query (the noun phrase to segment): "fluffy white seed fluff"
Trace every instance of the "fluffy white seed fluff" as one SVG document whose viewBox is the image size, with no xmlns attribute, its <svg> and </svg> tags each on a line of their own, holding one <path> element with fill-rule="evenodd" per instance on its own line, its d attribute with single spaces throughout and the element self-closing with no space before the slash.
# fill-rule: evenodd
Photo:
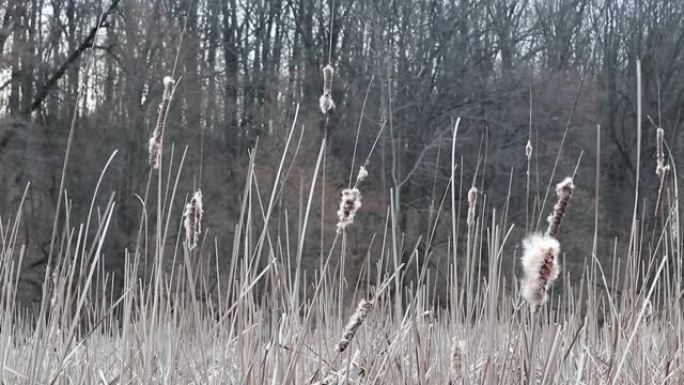
<svg viewBox="0 0 684 385">
<path fill-rule="evenodd" d="M 357 188 L 343 190 L 339 208 L 337 212 L 338 218 L 339 220 L 337 224 L 337 231 L 340 232 L 354 222 L 354 218 L 358 210 L 361 206 L 361 194 Z"/>
<path fill-rule="evenodd" d="M 333 111 L 335 108 L 335 104 L 331 96 L 329 95 L 322 95 L 319 100 L 319 107 L 322 113 L 326 113 L 329 111 Z"/>
<path fill-rule="evenodd" d="M 368 177 L 368 173 L 367 169 L 363 166 L 361 166 L 358 173 L 356 181 L 356 185 L 358 185 L 362 182 Z"/>
<path fill-rule="evenodd" d="M 670 169 L 670 166 L 666 164 L 665 160 L 664 149 L 664 129 L 658 128 L 656 132 L 656 160 L 657 162 L 656 173 L 661 179 L 664 178 L 667 173 Z"/>
<path fill-rule="evenodd" d="M 560 252 L 560 243 L 553 237 L 548 235 L 534 234 L 523 240 L 523 254 L 521 259 L 524 276 L 521 285 L 521 292 L 523 297 L 530 304 L 534 311 L 547 302 L 548 298 L 548 289 L 553 282 L 559 275 L 560 270 L 558 260 L 558 256 Z"/>
</svg>

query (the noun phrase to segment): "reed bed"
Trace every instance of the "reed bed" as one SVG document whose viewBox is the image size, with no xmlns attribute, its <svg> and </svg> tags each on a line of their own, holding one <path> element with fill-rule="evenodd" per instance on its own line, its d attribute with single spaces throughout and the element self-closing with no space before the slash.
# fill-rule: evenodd
<svg viewBox="0 0 684 385">
<path fill-rule="evenodd" d="M 446 282 L 416 264 L 400 262 L 406 239 L 395 223 L 398 207 L 388 207 L 387 225 L 374 230 L 382 243 L 380 256 L 368 254 L 363 266 L 378 265 L 377 276 L 363 281 L 334 270 L 346 257 L 347 232 L 364 220 L 358 185 L 378 171 L 366 160 L 354 185 L 342 193 L 339 212 L 323 215 L 332 223 L 339 222 L 333 243 L 327 243 L 320 266 L 305 271 L 301 264 L 309 217 L 321 159 L 326 144 L 323 140 L 309 192 L 302 191 L 299 228 L 288 230 L 279 225 L 280 212 L 275 209 L 289 176 L 283 167 L 299 154 L 290 147 L 299 125 L 293 122 L 270 191 L 259 190 L 254 172 L 259 152 L 252 152 L 235 239 L 214 242 L 233 242 L 232 255 L 219 258 L 209 242 L 201 240 L 202 194 L 196 191 L 184 209 L 172 206 L 177 192 L 192 193 L 193 189 L 177 184 L 184 156 L 158 157 L 174 83 L 167 79 L 158 124 L 154 134 L 150 179 L 159 181 L 156 194 L 144 192 L 140 231 L 135 248 L 124 250 L 123 292 L 114 294 L 112 277 L 103 269 L 101 250 L 116 210 L 115 198 L 76 224 L 68 213 L 55 223 L 54 255 L 47 271 L 39 308 L 28 310 L 17 305 L 16 299 L 25 248 L 16 242 L 25 200 L 12 217 L 3 212 L 0 283 L 0 380 L 6 384 L 538 384 L 684 384 L 681 245 L 676 170 L 673 160 L 659 154 L 657 167 L 662 184 L 661 221 L 651 234 L 634 225 L 630 244 L 650 244 L 651 248 L 629 247 L 626 255 L 596 256 L 588 245 L 585 255 L 562 255 L 566 259 L 585 260 L 583 271 L 575 276 L 561 269 L 559 225 L 574 226 L 568 202 L 575 188 L 591 191 L 592 186 L 575 186 L 570 178 L 559 183 L 547 233 L 532 233 L 526 242 L 522 273 L 502 269 L 503 260 L 514 261 L 522 239 L 511 239 L 512 224 L 483 198 L 477 210 L 478 197 L 487 195 L 473 186 L 467 195 L 463 229 L 457 216 L 430 216 L 430 227 L 447 226 L 455 237 L 438 268 L 449 273 Z M 216 267 L 217 283 L 197 271 L 196 257 L 230 261 Z M 441 211 L 461 206 L 451 182 L 444 187 Z M 419 253 L 417 245 L 411 259 L 431 260 L 432 236 L 426 233 Z M 447 301 L 437 302 L 435 284 L 446 285 Z M 177 271 L 166 270 L 164 259 L 177 259 Z M 159 219 L 151 229 L 143 225 L 147 214 Z M 452 160 L 459 154 L 454 127 Z M 414 281 L 403 281 L 411 269 L 416 269 Z M 149 263 L 150 273 L 142 276 L 143 264 Z M 330 96 L 330 84 L 326 82 L 323 96 Z M 520 152 L 532 157 L 530 144 Z M 332 81 L 332 68 L 326 69 L 326 80 Z M 174 241 L 168 228 L 179 228 Z"/>
</svg>

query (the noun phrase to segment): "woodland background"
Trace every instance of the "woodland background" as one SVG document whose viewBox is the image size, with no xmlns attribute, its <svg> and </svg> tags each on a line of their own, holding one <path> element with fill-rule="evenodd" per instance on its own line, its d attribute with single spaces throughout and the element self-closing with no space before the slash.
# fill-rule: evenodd
<svg viewBox="0 0 684 385">
<path fill-rule="evenodd" d="M 179 209 L 195 187 L 202 187 L 205 203 L 203 261 L 229 259 L 250 151 L 256 146 L 258 182 L 267 194 L 298 104 L 295 138 L 304 130 L 300 151 L 276 215 L 296 230 L 325 128 L 325 118 L 318 109 L 323 67 L 331 60 L 336 71 L 332 94 L 337 106 L 328 126 L 324 213 L 317 199 L 314 218 L 324 218 L 311 223 L 304 258 L 308 266 L 318 266 L 322 236 L 328 240 L 334 235 L 339 192 L 348 183 L 358 121 L 362 121 L 355 172 L 384 124 L 378 145 L 368 165 L 370 176 L 362 187 L 363 203 L 355 224 L 348 229 L 348 279 L 353 280 L 366 253 L 378 254 L 382 233 L 393 188 L 399 209 L 399 231 L 406 234 L 401 253 L 408 260 L 421 235 L 426 233 L 451 176 L 450 141 L 456 117 L 462 118 L 457 140 L 457 190 L 463 205 L 472 182 L 485 192 L 481 220 L 491 223 L 493 207 L 515 225 L 509 244 L 511 262 L 526 228 L 534 229 L 564 131 L 568 127 L 555 181 L 572 174 L 580 157 L 575 194 L 562 237 L 567 266 L 578 271 L 593 250 L 597 127 L 600 123 L 599 254 L 604 261 L 613 255 L 613 239 L 627 235 L 633 210 L 637 133 L 636 59 L 641 60 L 643 110 L 641 195 L 647 202 L 643 212 L 652 213 L 658 183 L 655 173 L 655 128 L 663 126 L 672 159 L 681 159 L 684 86 L 684 2 L 677 0 L 195 0 L 0 0 L 0 211 L 4 224 L 13 216 L 27 182 L 31 183 L 20 234 L 28 248 L 20 297 L 37 299 L 47 257 L 68 133 L 75 113 L 75 136 L 65 185 L 73 224 L 86 215 L 99 176 L 112 151 L 118 150 L 101 190 L 115 193 L 117 208 L 105 247 L 105 268 L 115 274 L 122 269 L 125 251 L 134 245 L 142 217 L 140 201 L 149 176 L 147 141 L 155 124 L 165 76 L 171 74 L 178 54 L 175 77 L 179 79 L 165 136 L 166 158 L 174 144 L 174 164 L 188 145 L 177 201 Z M 451 230 L 447 223 L 432 243 L 431 269 L 439 276 Z M 534 149 L 531 166 L 529 211 L 527 203 L 525 146 L 529 138 Z M 448 221 L 449 202 L 446 198 L 442 220 Z M 510 189 L 510 205 L 503 208 Z M 108 194 L 95 203 L 104 204 Z"/>
</svg>

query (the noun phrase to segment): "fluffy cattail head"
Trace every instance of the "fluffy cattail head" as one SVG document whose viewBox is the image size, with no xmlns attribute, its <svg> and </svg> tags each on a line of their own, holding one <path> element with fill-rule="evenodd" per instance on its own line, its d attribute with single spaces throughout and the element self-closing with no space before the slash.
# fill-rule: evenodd
<svg viewBox="0 0 684 385">
<path fill-rule="evenodd" d="M 573 179 L 570 177 L 566 177 L 565 179 L 556 185 L 556 189 L 557 201 L 553 208 L 552 212 L 547 219 L 548 223 L 548 227 L 546 233 L 547 236 L 555 237 L 560 229 L 560 225 L 563 219 L 567 209 L 567 207 L 574 191 Z"/>
<path fill-rule="evenodd" d="M 186 241 L 189 249 L 191 250 L 197 246 L 201 232 L 201 222 L 203 213 L 202 194 L 200 190 L 197 190 L 193 195 L 190 201 L 186 206 L 186 209 L 184 214 L 185 218 L 184 224 L 186 233 Z"/>
<path fill-rule="evenodd" d="M 365 166 L 361 166 L 357 175 L 356 184 L 357 186 L 361 183 L 367 178 L 368 174 L 368 172 Z"/>
<path fill-rule="evenodd" d="M 548 298 L 548 290 L 553 281 L 559 276 L 559 268 L 558 257 L 560 250 L 559 242 L 553 237 L 548 235 L 534 234 L 523 241 L 523 254 L 521 259 L 524 276 L 522 282 L 521 292 L 524 299 L 528 301 L 534 311 L 538 310 L 539 307 L 545 304 Z"/>
<path fill-rule="evenodd" d="M 335 104 L 332 98 L 332 86 L 334 71 L 333 67 L 329 64 L 323 68 L 323 75 L 324 79 L 323 84 L 323 93 L 319 100 L 319 106 L 322 113 L 325 114 L 334 110 L 335 108 Z"/>
<path fill-rule="evenodd" d="M 357 188 L 343 190 L 339 208 L 337 212 L 338 217 L 337 230 L 339 233 L 350 224 L 354 222 L 354 218 L 357 211 L 361 206 L 361 194 Z"/>
<path fill-rule="evenodd" d="M 661 179 L 665 177 L 671 166 L 666 165 L 664 151 L 664 131 L 662 128 L 658 128 L 656 132 L 656 161 L 657 159 L 656 175 L 661 178 Z"/>
<path fill-rule="evenodd" d="M 464 341 L 460 340 L 454 339 L 450 358 L 449 373 L 450 384 L 457 384 L 463 377 L 463 367 L 464 345 Z"/>
<path fill-rule="evenodd" d="M 356 310 L 349 320 L 344 329 L 340 340 L 335 346 L 335 350 L 340 353 L 345 351 L 351 342 L 357 331 L 369 314 L 372 309 L 374 303 L 371 301 L 361 300 L 358 305 Z"/>
<path fill-rule="evenodd" d="M 467 224 L 469 227 L 473 225 L 475 221 L 476 209 L 477 197 L 478 189 L 473 185 L 468 192 L 468 205 Z"/>
<path fill-rule="evenodd" d="M 149 140 L 148 144 L 149 158 L 149 165 L 154 169 L 158 169 L 160 159 L 162 143 L 162 139 L 165 127 L 165 122 L 168 110 L 168 108 L 172 98 L 175 82 L 172 77 L 166 76 L 163 80 L 164 89 L 162 96 L 162 100 L 159 106 L 158 116 L 155 128 L 152 135 Z"/>
</svg>

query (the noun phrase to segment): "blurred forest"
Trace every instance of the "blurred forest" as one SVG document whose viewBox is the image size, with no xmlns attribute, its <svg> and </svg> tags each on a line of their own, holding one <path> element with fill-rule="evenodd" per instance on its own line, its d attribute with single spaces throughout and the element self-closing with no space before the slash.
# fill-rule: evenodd
<svg viewBox="0 0 684 385">
<path fill-rule="evenodd" d="M 28 181 L 31 185 L 20 235 L 27 244 L 25 296 L 39 293 L 50 241 L 68 133 L 75 115 L 75 135 L 65 185 L 73 224 L 85 220 L 101 170 L 114 150 L 118 150 L 104 179 L 97 204 L 103 204 L 113 190 L 118 205 L 106 245 L 106 267 L 115 273 L 122 268 L 124 251 L 134 245 L 142 216 L 140 202 L 149 174 L 147 143 L 154 126 L 163 89 L 162 78 L 173 73 L 178 81 L 165 136 L 165 155 L 173 148 L 175 165 L 188 145 L 177 201 L 178 224 L 183 203 L 195 187 L 201 186 L 206 203 L 204 259 L 214 258 L 214 238 L 220 260 L 229 258 L 251 149 L 256 146 L 256 168 L 261 194 L 267 196 L 298 104 L 296 140 L 303 130 L 301 149 L 277 213 L 297 226 L 326 125 L 317 104 L 323 86 L 322 69 L 330 60 L 336 71 L 332 95 L 337 105 L 328 125 L 329 146 L 326 158 L 324 229 L 317 220 L 310 226 L 305 261 L 319 261 L 321 239 L 334 235 L 339 192 L 348 183 L 358 122 L 362 123 L 354 172 L 368 153 L 381 127 L 385 126 L 368 167 L 370 176 L 362 188 L 363 206 L 348 232 L 350 281 L 370 246 L 373 232 L 382 237 L 392 188 L 399 208 L 399 231 L 406 233 L 401 255 L 409 256 L 421 234 L 425 234 L 449 184 L 451 135 L 457 116 L 462 118 L 457 141 L 457 198 L 461 203 L 473 182 L 485 193 L 481 221 L 492 223 L 492 209 L 508 211 L 508 223 L 516 224 L 508 246 L 513 256 L 526 227 L 534 229 L 564 131 L 568 129 L 554 181 L 577 171 L 576 192 L 562 236 L 567 260 L 579 266 L 590 253 L 593 236 L 597 126 L 601 126 L 599 245 L 602 259 L 612 256 L 613 240 L 629 231 L 634 197 L 637 133 L 636 59 L 641 60 L 643 112 L 641 195 L 651 203 L 658 188 L 654 156 L 656 127 L 664 127 L 672 159 L 682 159 L 684 88 L 684 2 L 675 0 L 47 0 L 0 0 L 0 178 L 3 190 L 0 202 L 3 223 L 13 216 Z M 432 262 L 437 268 L 446 252 L 450 230 L 437 231 Z M 526 204 L 527 140 L 533 145 L 530 179 L 530 216 Z M 313 218 L 320 218 L 321 191 L 317 193 Z M 450 204 L 447 198 L 441 220 L 447 223 Z M 379 252 L 377 239 L 370 251 Z"/>
</svg>

